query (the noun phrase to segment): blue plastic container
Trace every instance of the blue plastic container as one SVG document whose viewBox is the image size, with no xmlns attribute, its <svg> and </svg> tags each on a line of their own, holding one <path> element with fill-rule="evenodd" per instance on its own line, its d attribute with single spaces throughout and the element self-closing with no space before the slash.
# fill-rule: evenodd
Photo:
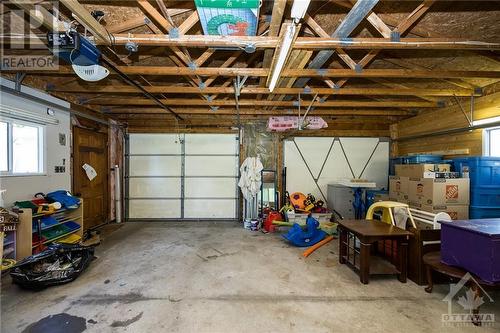
<svg viewBox="0 0 500 333">
<path fill-rule="evenodd" d="M 500 187 L 495 188 L 483 187 L 473 187 L 470 191 L 470 204 L 473 206 L 496 207 L 500 207 Z"/>
<path fill-rule="evenodd" d="M 500 218 L 500 207 L 488 207 L 474 206 L 470 206 L 469 211 L 469 219 L 479 219 L 496 218 Z"/>
<path fill-rule="evenodd" d="M 454 171 L 459 172 L 460 171 L 462 178 L 468 169 L 472 193 L 474 187 L 479 187 L 500 188 L 500 157 L 469 157 L 465 158 L 458 158 L 453 160 Z"/>
<path fill-rule="evenodd" d="M 388 191 L 384 190 L 366 190 L 365 193 L 365 204 L 366 212 L 370 206 L 375 202 L 375 197 L 378 195 L 387 195 L 388 197 Z"/>
</svg>

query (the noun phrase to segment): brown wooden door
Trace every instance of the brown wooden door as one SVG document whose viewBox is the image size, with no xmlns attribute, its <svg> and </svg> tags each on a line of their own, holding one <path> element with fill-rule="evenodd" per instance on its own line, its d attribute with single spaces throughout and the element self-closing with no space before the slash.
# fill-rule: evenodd
<svg viewBox="0 0 500 333">
<path fill-rule="evenodd" d="M 108 194 L 108 169 L 107 134 L 100 133 L 90 130 L 77 127 L 73 127 L 73 193 L 82 197 L 83 201 L 84 229 L 88 229 L 102 224 L 107 222 Z M 93 180 L 89 180 L 84 169 L 81 167 L 86 163 L 93 167 L 96 171 L 97 175 Z"/>
</svg>

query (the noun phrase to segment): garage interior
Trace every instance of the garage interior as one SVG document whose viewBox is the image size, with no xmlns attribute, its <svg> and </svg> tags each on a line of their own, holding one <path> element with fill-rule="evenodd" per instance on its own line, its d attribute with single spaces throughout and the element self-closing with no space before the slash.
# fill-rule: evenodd
<svg viewBox="0 0 500 333">
<path fill-rule="evenodd" d="M 500 1 L 272 0 L 121 0 L 9 0 L 1 2 L 0 165 L 1 332 L 352 332 L 356 331 L 465 332 L 498 332 L 500 316 L 500 50 Z"/>
</svg>

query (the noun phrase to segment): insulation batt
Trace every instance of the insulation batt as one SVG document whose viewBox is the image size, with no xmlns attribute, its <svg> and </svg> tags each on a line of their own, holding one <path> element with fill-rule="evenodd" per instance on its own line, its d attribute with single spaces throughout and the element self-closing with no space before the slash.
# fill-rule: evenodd
<svg viewBox="0 0 500 333">
<path fill-rule="evenodd" d="M 261 183 L 261 171 L 263 170 L 263 166 L 259 157 L 247 157 L 242 164 L 240 168 L 240 172 L 241 176 L 238 184 L 245 199 L 250 201 L 260 191 Z"/>
<path fill-rule="evenodd" d="M 268 121 L 267 128 L 270 131 L 278 131 L 294 130 L 299 129 L 299 117 L 295 116 L 277 116 L 273 117 L 270 117 Z M 328 124 L 320 117 L 315 116 L 313 117 L 308 117 L 304 120 L 303 124 L 300 124 L 303 129 L 318 129 L 327 128 Z"/>
</svg>

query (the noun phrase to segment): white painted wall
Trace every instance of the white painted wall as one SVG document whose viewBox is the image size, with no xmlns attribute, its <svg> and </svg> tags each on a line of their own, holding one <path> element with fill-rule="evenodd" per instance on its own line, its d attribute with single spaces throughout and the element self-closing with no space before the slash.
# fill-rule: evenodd
<svg viewBox="0 0 500 333">
<path fill-rule="evenodd" d="M 46 125 L 44 155 L 45 153 L 45 174 L 34 176 L 6 176 L 0 177 L 0 188 L 8 190 L 4 195 L 5 207 L 10 207 L 15 201 L 31 199 L 34 194 L 38 192 L 42 192 L 46 193 L 58 189 L 66 189 L 71 190 L 71 169 L 70 164 L 71 142 L 71 133 L 70 116 L 67 112 L 51 107 L 55 111 L 55 115 L 60 123 L 56 125 Z M 0 104 L 39 112 L 46 115 L 47 106 L 8 93 L 4 91 L 0 91 Z M 22 92 L 27 93 L 60 105 L 64 107 L 70 107 L 69 103 L 34 89 L 22 86 Z M 54 166 L 63 164 L 63 159 L 65 159 L 66 173 L 54 173 Z M 66 133 L 66 146 L 59 145 L 59 133 Z M 0 78 L 1 84 L 14 89 L 14 82 Z"/>
<path fill-rule="evenodd" d="M 289 193 L 300 192 L 306 194 L 311 193 L 318 199 L 326 200 L 328 184 L 334 184 L 340 181 L 360 177 L 376 183 L 378 188 L 387 188 L 389 156 L 389 143 L 385 140 L 379 140 L 379 138 L 353 138 L 341 137 L 334 141 L 334 137 L 295 137 L 299 152 L 292 139 L 284 142 L 284 164 L 286 168 L 286 185 Z M 320 191 L 312 178 L 318 178 L 318 183 Z M 362 175 L 361 174 L 367 161 L 369 161 Z M 342 148 L 343 147 L 349 163 L 343 153 Z M 322 175 L 318 174 L 323 166 Z M 307 163 L 305 165 L 300 153 Z M 324 194 L 325 198 L 322 197 L 321 192 Z M 349 169 L 349 164 L 353 170 Z"/>
</svg>

